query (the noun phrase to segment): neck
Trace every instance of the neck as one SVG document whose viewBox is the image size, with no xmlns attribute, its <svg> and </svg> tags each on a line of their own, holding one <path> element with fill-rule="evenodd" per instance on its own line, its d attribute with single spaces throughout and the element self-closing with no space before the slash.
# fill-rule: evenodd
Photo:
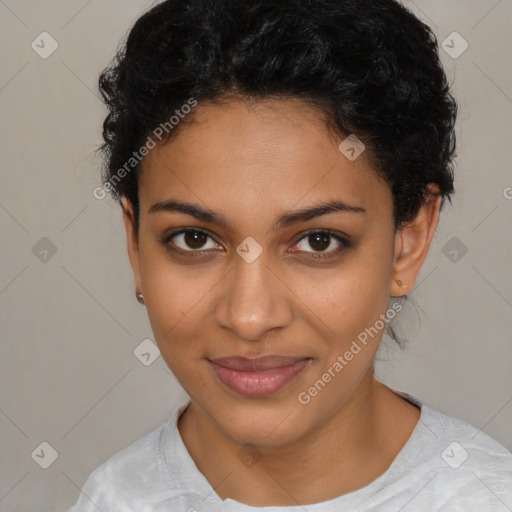
<svg viewBox="0 0 512 512">
<path fill-rule="evenodd" d="M 222 499 L 230 498 L 252 506 L 288 506 L 311 504 L 328 500 L 363 487 L 382 474 L 389 466 L 409 437 L 419 418 L 419 410 L 376 381 L 371 370 L 350 399 L 344 404 L 322 425 L 299 440 L 286 446 L 255 449 L 252 460 L 242 463 L 240 459 L 241 446 L 233 442 L 226 436 L 192 403 L 181 417 L 178 426 L 183 441 L 196 465 Z"/>
</svg>

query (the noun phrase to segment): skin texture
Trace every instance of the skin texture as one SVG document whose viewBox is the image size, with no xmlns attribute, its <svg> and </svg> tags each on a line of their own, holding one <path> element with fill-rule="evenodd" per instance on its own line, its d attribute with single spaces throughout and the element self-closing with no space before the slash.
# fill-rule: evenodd
<svg viewBox="0 0 512 512">
<path fill-rule="evenodd" d="M 171 141 L 152 150 L 144 162 L 139 184 L 140 228 L 136 234 L 130 204 L 123 199 L 123 214 L 136 289 L 142 292 L 154 334 L 162 356 L 193 402 L 179 420 L 179 432 L 193 460 L 222 499 L 229 498 L 254 506 L 286 506 L 321 502 L 365 486 L 385 471 L 408 439 L 419 418 L 420 411 L 374 379 L 373 360 L 382 334 L 381 330 L 307 405 L 298 401 L 298 394 L 309 389 L 362 332 L 388 311 L 390 296 L 400 296 L 412 289 L 437 226 L 441 198 L 426 201 L 414 221 L 395 233 L 391 189 L 371 168 L 367 151 L 352 163 L 337 148 L 343 138 L 333 138 L 318 113 L 299 100 L 270 99 L 250 103 L 239 99 L 220 104 L 199 104 L 192 122 L 183 125 Z M 236 354 L 250 357 L 271 354 L 311 357 L 310 364 L 288 385 L 270 396 L 246 398 L 237 394 L 218 381 L 207 360 Z M 335 199 L 365 209 L 365 213 L 335 212 L 274 231 L 273 224 L 281 214 Z M 171 199 L 188 202 L 217 212 L 230 223 L 231 229 L 181 213 L 165 211 L 147 212 L 154 204 Z M 322 246 L 304 235 L 311 229 L 330 230 L 349 237 L 349 247 L 331 238 Z M 264 250 L 254 262 L 248 264 L 235 250 L 249 236 Z M 200 228 L 212 236 L 196 239 L 178 235 L 162 243 L 162 239 L 181 228 Z M 253 454 L 253 464 L 243 463 L 241 454 Z M 173 242 L 183 253 L 170 252 Z M 192 251 L 205 251 L 201 257 Z M 333 257 L 314 259 L 323 254 Z"/>
</svg>

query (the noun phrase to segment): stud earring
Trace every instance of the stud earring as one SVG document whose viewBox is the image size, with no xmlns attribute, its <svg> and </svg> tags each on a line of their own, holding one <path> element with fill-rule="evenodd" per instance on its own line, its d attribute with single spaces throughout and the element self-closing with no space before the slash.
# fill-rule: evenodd
<svg viewBox="0 0 512 512">
<path fill-rule="evenodd" d="M 141 304 L 144 304 L 144 297 L 142 293 L 138 292 L 136 292 L 136 297 L 137 301 Z"/>
<path fill-rule="evenodd" d="M 396 282 L 399 287 L 403 289 L 407 288 L 407 285 L 402 283 L 402 281 L 397 279 Z"/>
</svg>

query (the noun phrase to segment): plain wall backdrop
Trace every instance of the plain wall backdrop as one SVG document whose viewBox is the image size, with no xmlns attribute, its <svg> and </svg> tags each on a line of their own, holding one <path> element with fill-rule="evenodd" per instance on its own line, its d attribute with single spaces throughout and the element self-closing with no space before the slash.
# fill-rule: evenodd
<svg viewBox="0 0 512 512">
<path fill-rule="evenodd" d="M 1 234 L 0 301 L 1 348 L 0 369 L 0 511 L 62 511 L 74 503 L 88 474 L 104 460 L 166 421 L 172 409 L 187 397 L 160 357 L 146 367 L 133 353 L 144 339 L 153 339 L 146 312 L 135 300 L 119 206 L 112 199 L 96 200 L 92 191 L 100 184 L 97 148 L 101 142 L 101 127 L 106 111 L 98 97 L 97 78 L 134 22 L 153 2 L 138 0 L 0 0 L 0 113 L 1 119 L 0 230 Z M 456 193 L 452 206 L 447 204 L 425 265 L 398 323 L 408 328 L 409 345 L 403 352 L 386 341 L 377 366 L 378 377 L 394 388 L 411 393 L 431 407 L 475 425 L 512 450 L 512 227 L 511 119 L 512 109 L 511 34 L 512 0 L 417 0 L 403 2 L 435 31 L 439 41 L 441 56 L 460 107 L 457 130 Z"/>
</svg>

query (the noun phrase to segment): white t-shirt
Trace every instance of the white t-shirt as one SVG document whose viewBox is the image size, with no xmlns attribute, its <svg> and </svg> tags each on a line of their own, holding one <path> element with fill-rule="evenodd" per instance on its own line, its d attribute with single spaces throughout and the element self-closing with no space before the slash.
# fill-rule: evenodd
<svg viewBox="0 0 512 512">
<path fill-rule="evenodd" d="M 173 410 L 168 421 L 158 429 L 144 436 L 106 461 L 91 473 L 77 502 L 68 512 L 315 512 L 438 512 L 512 512 L 512 454 L 502 445 L 470 425 L 432 410 L 413 397 L 405 396 L 421 408 L 420 419 L 409 439 L 388 469 L 379 477 L 365 487 L 324 502 L 307 505 L 283 507 L 254 507 L 229 499 L 222 500 L 196 466 L 181 438 L 177 425 L 178 418 L 188 405 L 188 401 Z"/>
</svg>

